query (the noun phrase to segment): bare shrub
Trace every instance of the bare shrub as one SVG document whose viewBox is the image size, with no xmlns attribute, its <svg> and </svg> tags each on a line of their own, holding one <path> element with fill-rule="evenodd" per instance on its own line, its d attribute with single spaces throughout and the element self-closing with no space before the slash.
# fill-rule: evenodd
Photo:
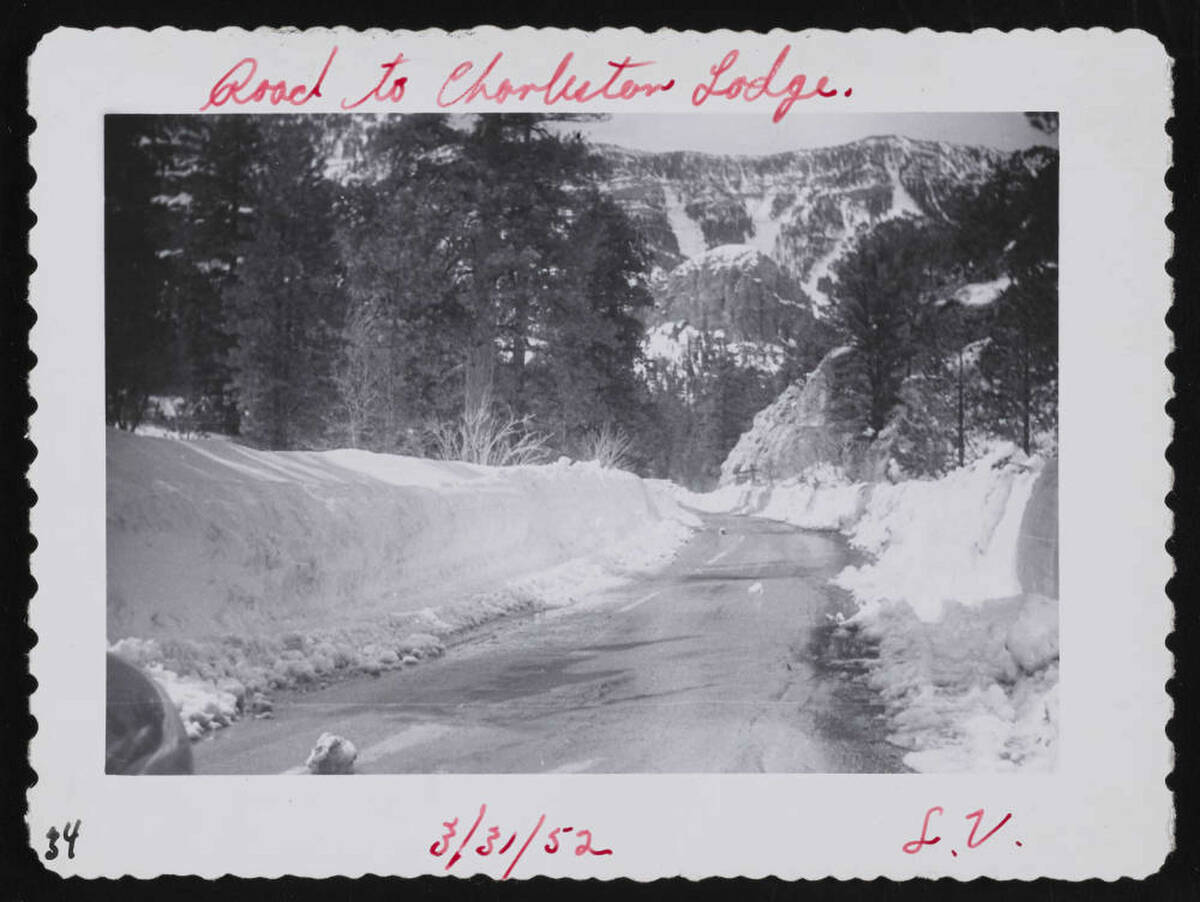
<svg viewBox="0 0 1200 902">
<path fill-rule="evenodd" d="M 360 305 L 350 312 L 343 333 L 343 348 L 333 373 L 333 382 L 339 402 L 335 410 L 333 430 L 337 437 L 346 441 L 351 448 L 361 448 L 370 435 L 373 420 L 385 397 L 386 358 L 377 335 L 379 325 L 377 312 L 370 305 Z"/>
<path fill-rule="evenodd" d="M 581 459 L 595 461 L 605 468 L 622 469 L 629 469 L 632 464 L 633 439 L 625 430 L 610 423 L 606 423 L 598 429 L 593 429 L 586 433 L 580 443 Z"/>
<path fill-rule="evenodd" d="M 549 456 L 549 435 L 532 430 L 530 416 L 519 418 L 499 413 L 493 407 L 490 396 L 485 394 L 478 402 L 464 410 L 463 414 L 455 420 L 436 424 L 429 430 L 435 456 L 441 459 L 496 466 L 515 466 L 544 462 Z"/>
</svg>

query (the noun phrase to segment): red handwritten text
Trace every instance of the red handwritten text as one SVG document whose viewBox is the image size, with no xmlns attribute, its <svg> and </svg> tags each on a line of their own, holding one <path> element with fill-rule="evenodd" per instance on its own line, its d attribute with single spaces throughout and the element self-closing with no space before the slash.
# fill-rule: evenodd
<svg viewBox="0 0 1200 902">
<path fill-rule="evenodd" d="M 369 99 L 373 99 L 380 102 L 389 101 L 393 103 L 399 102 L 404 96 L 408 81 L 407 77 L 392 78 L 396 68 L 407 61 L 401 51 L 392 62 L 382 64 L 383 74 L 374 89 L 353 102 L 348 102 L 348 98 L 344 98 L 341 102 L 341 107 L 348 110 L 357 108 Z"/>
<path fill-rule="evenodd" d="M 935 815 L 942 816 L 945 810 L 940 806 L 933 806 L 925 812 L 920 835 L 917 839 L 904 843 L 901 849 L 906 853 L 912 855 L 921 851 L 924 847 L 938 844 L 942 839 L 941 835 L 930 836 L 930 822 Z M 1007 824 L 1012 817 L 1011 813 L 1006 813 L 995 826 L 981 837 L 976 836 L 984 817 L 984 809 L 979 809 L 966 815 L 966 819 L 974 821 L 966 841 L 967 849 L 974 849 L 983 844 Z M 957 849 L 950 849 L 951 855 L 957 857 Z M 1017 848 L 1022 846 L 1021 841 L 1014 841 Z"/>
<path fill-rule="evenodd" d="M 467 848 L 479 830 L 487 813 L 487 804 L 481 804 L 477 815 L 466 833 L 457 844 L 459 821 L 456 817 L 442 823 L 444 829 L 441 837 L 430 846 L 429 851 L 433 857 L 444 857 L 454 846 L 454 852 L 447 858 L 444 870 L 448 871 L 462 858 L 464 850 L 472 851 L 478 857 L 503 856 L 516 845 L 519 836 L 524 836 L 523 841 L 514 853 L 501 877 L 507 879 L 517 864 L 545 826 L 546 814 L 542 813 L 527 836 L 518 831 L 513 831 L 504 838 L 507 831 L 490 824 L 472 850 Z M 612 849 L 594 848 L 592 831 L 584 828 L 577 829 L 572 826 L 559 826 L 549 831 L 541 850 L 546 854 L 555 855 L 561 848 L 570 847 L 571 841 L 567 834 L 574 834 L 574 856 L 605 856 L 614 854 Z M 503 843 L 496 847 L 503 838 Z"/>
<path fill-rule="evenodd" d="M 806 92 L 807 75 L 797 74 L 785 85 L 777 89 L 772 86 L 791 49 L 791 45 L 785 45 L 766 74 L 749 79 L 742 74 L 723 81 L 726 75 L 736 64 L 739 56 L 739 50 L 730 50 L 719 63 L 709 68 L 711 79 L 707 84 L 699 83 L 692 92 L 692 105 L 699 107 L 713 97 L 723 97 L 730 100 L 740 97 L 747 102 L 755 102 L 764 97 L 775 99 L 782 98 L 773 115 L 773 122 L 777 123 L 785 117 L 795 103 L 815 97 L 829 98 L 837 95 L 840 91 L 828 87 L 829 76 L 822 76 L 812 90 Z M 853 91 L 848 88 L 842 93 L 848 97 Z"/>
<path fill-rule="evenodd" d="M 941 841 L 941 836 L 928 837 L 928 830 L 931 817 L 936 813 L 940 815 L 944 813 L 944 809 L 940 806 L 933 806 L 926 812 L 922 826 L 921 835 L 918 839 L 908 842 L 903 845 L 903 851 L 908 854 L 915 854 L 921 850 L 925 845 L 934 845 Z"/>
<path fill-rule="evenodd" d="M 245 57 L 228 70 L 213 86 L 209 93 L 209 100 L 200 108 L 203 112 L 211 107 L 219 107 L 229 102 L 239 105 L 268 101 L 273 107 L 285 103 L 295 106 L 303 106 L 315 97 L 321 97 L 321 87 L 339 49 L 335 46 L 331 51 L 323 68 L 311 88 L 301 83 L 291 88 L 284 79 L 273 83 L 270 79 L 263 79 L 254 85 L 259 64 L 254 57 Z"/>
<path fill-rule="evenodd" d="M 972 849 L 977 847 L 987 840 L 1004 826 L 1011 818 L 1011 813 L 1006 813 L 1004 817 L 989 831 L 982 837 L 977 840 L 976 833 L 982 821 L 984 814 L 983 808 L 966 815 L 966 819 L 975 821 L 971 829 L 967 842 L 968 847 Z"/>
<path fill-rule="evenodd" d="M 649 96 L 670 90 L 676 84 L 674 79 L 661 83 L 639 82 L 629 78 L 621 79 L 629 70 L 654 64 L 653 61 L 633 61 L 627 56 L 620 62 L 608 61 L 613 71 L 600 87 L 593 87 L 590 80 L 578 81 L 576 74 L 568 74 L 575 54 L 569 52 L 565 54 L 552 74 L 544 83 L 531 82 L 515 85 L 506 77 L 489 89 L 489 82 L 504 55 L 498 51 L 488 64 L 466 88 L 459 90 L 463 81 L 469 77 L 475 68 L 475 62 L 465 60 L 453 69 L 437 94 L 437 104 L 444 108 L 477 100 L 488 101 L 501 105 L 514 97 L 522 101 L 539 94 L 544 105 L 549 106 L 565 101 L 583 104 L 598 98 L 610 100 L 631 100 L 639 96 Z"/>
</svg>

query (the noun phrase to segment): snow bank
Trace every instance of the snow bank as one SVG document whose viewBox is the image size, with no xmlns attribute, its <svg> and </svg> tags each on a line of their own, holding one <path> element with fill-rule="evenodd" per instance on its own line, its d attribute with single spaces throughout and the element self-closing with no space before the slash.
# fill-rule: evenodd
<svg viewBox="0 0 1200 902">
<path fill-rule="evenodd" d="M 830 486 L 815 486 L 801 481 L 766 493 L 760 511 L 762 516 L 789 522 L 806 529 L 834 531 L 846 529 L 858 520 L 870 495 L 870 486 L 861 483 Z"/>
<path fill-rule="evenodd" d="M 888 710 L 891 742 L 908 750 L 903 761 L 920 772 L 959 772 L 1050 771 L 1056 764 L 1058 719 L 1057 603 L 1018 597 L 992 600 L 973 606 L 949 603 L 940 622 L 922 622 L 906 603 L 878 608 L 856 625 L 878 645 L 879 656 L 868 669 L 868 682 L 879 691 Z"/>
<path fill-rule="evenodd" d="M 675 494 L 679 502 L 698 509 L 757 514 L 809 529 L 838 530 L 869 557 L 869 562 L 845 568 L 833 581 L 851 592 L 860 610 L 841 630 L 860 631 L 879 650 L 867 677 L 886 702 L 893 742 L 908 750 L 904 762 L 919 772 L 1045 770 L 1054 767 L 1058 719 L 1057 462 L 1027 457 L 1010 444 L 996 445 L 977 462 L 937 480 L 855 484 L 830 465 L 811 467 L 799 477 L 774 486 L 728 485 L 708 495 Z"/>
<path fill-rule="evenodd" d="M 1058 604 L 1056 600 L 1037 595 L 1025 596 L 1025 601 L 1016 619 L 1009 628 L 1005 638 L 1005 648 L 1021 670 L 1027 673 L 1035 673 L 1056 661 L 1059 656 L 1059 649 L 1057 625 L 1058 621 Z"/>
<path fill-rule="evenodd" d="M 109 636 L 192 638 L 219 632 L 251 635 L 353 621 L 359 615 L 404 612 L 442 604 L 577 558 L 593 556 L 626 541 L 637 531 L 678 539 L 672 527 L 682 515 L 668 498 L 652 498 L 642 480 L 626 472 L 566 461 L 548 466 L 492 468 L 355 451 L 270 453 L 219 440 L 165 441 L 112 432 L 108 441 L 107 522 Z"/>
<path fill-rule="evenodd" d="M 817 464 L 806 469 L 800 477 L 787 480 L 778 485 L 763 488 L 757 503 L 759 516 L 785 521 L 806 529 L 831 531 L 836 530 L 843 531 L 852 528 L 861 519 L 873 489 L 870 484 L 850 482 L 839 469 L 829 464 Z"/>
<path fill-rule="evenodd" d="M 872 487 L 868 484 L 850 482 L 840 470 L 830 465 L 822 464 L 808 468 L 803 475 L 767 485 L 730 483 L 706 493 L 696 493 L 668 483 L 672 497 L 686 507 L 702 512 L 753 515 L 787 522 L 805 529 L 828 531 L 850 529 L 861 517 Z"/>
<path fill-rule="evenodd" d="M 221 685 L 192 676 L 181 676 L 155 662 L 146 662 L 145 668 L 148 675 L 162 686 L 179 713 L 189 738 L 197 739 L 207 731 L 226 726 L 236 720 L 242 712 L 244 701 L 244 689 L 235 681 L 227 680 Z M 129 658 L 128 648 L 119 643 L 110 650 Z"/>
<path fill-rule="evenodd" d="M 874 555 L 874 563 L 845 569 L 835 580 L 852 591 L 861 608 L 855 622 L 878 643 L 879 657 L 871 666 L 869 679 L 885 698 L 892 728 L 891 741 L 909 750 L 904 761 L 915 770 L 933 772 L 1047 771 L 1055 767 L 1058 727 L 1058 614 L 1057 589 L 1057 463 L 1028 457 L 1009 446 L 998 447 L 979 461 L 940 480 L 875 487 L 863 515 L 849 532 L 852 543 Z"/>
<path fill-rule="evenodd" d="M 925 621 L 939 620 L 944 602 L 969 604 L 1022 592 L 1018 569 L 1018 544 L 1023 534 L 1023 517 L 1035 483 L 1046 462 L 1039 457 L 1028 458 L 1010 443 L 1000 443 L 975 463 L 936 480 L 910 480 L 892 484 L 851 482 L 839 468 L 824 463 L 808 467 L 800 476 L 772 485 L 727 485 L 707 495 L 677 494 L 679 502 L 699 510 L 752 514 L 784 521 L 805 529 L 842 531 L 854 546 L 871 555 L 871 563 L 846 568 L 835 580 L 864 606 L 904 601 Z M 1038 564 L 1044 570 L 1050 562 Z"/>
<path fill-rule="evenodd" d="M 220 688 L 222 681 L 245 694 L 327 682 L 342 674 L 398 668 L 441 654 L 448 637 L 504 614 L 563 604 L 667 561 L 699 522 L 670 496 L 626 472 L 564 461 L 548 466 L 492 468 L 355 451 L 271 453 L 249 449 L 224 440 L 167 441 L 111 431 L 107 451 L 108 637 L 114 651 L 148 669 L 177 703 L 192 735 L 223 725 L 238 713 L 238 693 Z"/>
<path fill-rule="evenodd" d="M 873 486 L 863 513 L 849 533 L 851 543 L 874 556 L 874 563 L 845 569 L 837 578 L 837 583 L 852 592 L 860 604 L 906 601 L 919 618 L 929 623 L 941 619 L 943 605 L 952 600 L 966 605 L 1021 593 L 1017 570 L 1017 548 L 1023 514 L 1043 461 L 1024 457 L 1015 446 L 1006 443 L 970 466 L 933 481 L 916 480 Z"/>
</svg>

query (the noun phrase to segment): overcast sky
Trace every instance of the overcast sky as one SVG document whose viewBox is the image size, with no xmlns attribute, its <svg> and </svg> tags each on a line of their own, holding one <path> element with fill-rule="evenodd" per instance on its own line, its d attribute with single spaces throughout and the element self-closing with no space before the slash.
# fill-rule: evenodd
<svg viewBox="0 0 1200 902">
<path fill-rule="evenodd" d="M 895 135 L 1012 150 L 1037 144 L 1057 147 L 1057 135 L 1048 135 L 1031 127 L 1022 113 L 922 113 L 800 114 L 794 110 L 778 124 L 772 122 L 770 108 L 754 108 L 743 113 L 694 115 L 618 114 L 603 122 L 569 124 L 570 131 L 580 130 L 593 141 L 652 151 L 689 150 L 723 154 L 767 154 L 795 149 L 838 145 L 874 135 Z"/>
</svg>

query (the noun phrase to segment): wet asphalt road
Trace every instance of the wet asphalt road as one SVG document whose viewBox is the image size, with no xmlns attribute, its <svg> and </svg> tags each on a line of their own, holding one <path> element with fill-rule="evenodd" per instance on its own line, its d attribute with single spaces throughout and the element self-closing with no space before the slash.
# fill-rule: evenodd
<svg viewBox="0 0 1200 902">
<path fill-rule="evenodd" d="M 750 517 L 705 516 L 705 524 L 664 572 L 567 608 L 501 622 L 450 649 L 446 657 L 417 667 L 342 682 L 322 690 L 277 696 L 274 720 L 243 721 L 194 746 L 197 773 L 280 773 L 299 767 L 321 732 L 337 732 L 357 744 L 359 773 L 892 772 L 902 770 L 901 751 L 886 742 L 880 704 L 861 679 L 861 650 L 830 642 L 833 614 L 851 611 L 846 597 L 826 582 L 849 561 L 841 537 L 797 530 L 784 524 Z"/>
</svg>

